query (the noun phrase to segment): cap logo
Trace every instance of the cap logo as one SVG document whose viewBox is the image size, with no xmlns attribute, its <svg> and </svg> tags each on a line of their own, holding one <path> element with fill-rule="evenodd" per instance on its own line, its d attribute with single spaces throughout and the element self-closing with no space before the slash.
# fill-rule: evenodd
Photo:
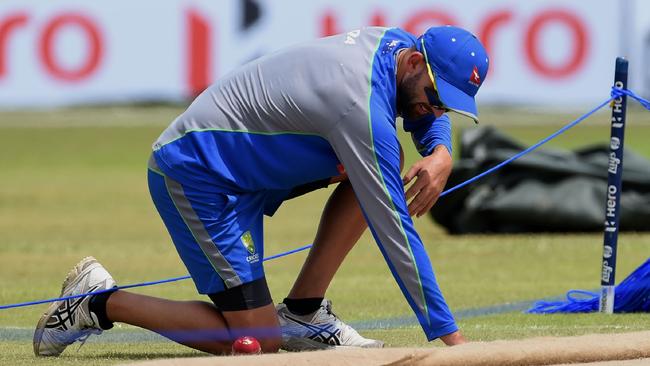
<svg viewBox="0 0 650 366">
<path fill-rule="evenodd" d="M 473 85 L 477 87 L 479 87 L 481 83 L 481 81 L 478 69 L 476 65 L 473 68 L 472 73 L 468 82 Z"/>
</svg>

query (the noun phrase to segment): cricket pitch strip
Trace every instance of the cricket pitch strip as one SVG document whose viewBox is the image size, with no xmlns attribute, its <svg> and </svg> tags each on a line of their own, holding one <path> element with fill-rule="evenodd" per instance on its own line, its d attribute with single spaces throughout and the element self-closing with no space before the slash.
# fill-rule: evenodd
<svg viewBox="0 0 650 366">
<path fill-rule="evenodd" d="M 542 337 L 518 340 L 483 342 L 475 342 L 453 347 L 361 349 L 358 348 L 296 353 L 284 353 L 250 356 L 208 357 L 173 359 L 165 359 L 127 364 L 131 366 L 191 366 L 224 365 L 241 366 L 264 365 L 310 366 L 337 365 L 349 366 L 356 365 L 383 365 L 400 366 L 404 365 L 427 366 L 432 365 L 461 366 L 494 366 L 579 364 L 586 365 L 650 365 L 650 331 L 609 334 L 593 334 L 571 337 Z"/>
</svg>

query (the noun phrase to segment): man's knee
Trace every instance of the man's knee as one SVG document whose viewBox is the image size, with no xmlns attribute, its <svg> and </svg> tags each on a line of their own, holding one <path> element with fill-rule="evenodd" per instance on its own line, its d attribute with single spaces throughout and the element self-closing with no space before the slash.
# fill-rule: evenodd
<svg viewBox="0 0 650 366">
<path fill-rule="evenodd" d="M 268 294 L 268 299 L 262 301 L 268 304 L 250 309 L 231 309 L 221 312 L 228 326 L 232 340 L 236 339 L 243 336 L 248 336 L 256 338 L 260 344 L 263 353 L 274 353 L 279 351 L 282 342 L 280 325 L 275 307 Z M 259 296 L 261 291 L 257 291 L 253 294 L 243 291 L 248 305 L 252 304 L 251 300 L 256 296 L 262 299 L 266 299 L 267 295 Z M 212 296 L 213 300 L 219 300 L 216 296 Z M 223 304 L 220 300 L 215 302 Z"/>
</svg>

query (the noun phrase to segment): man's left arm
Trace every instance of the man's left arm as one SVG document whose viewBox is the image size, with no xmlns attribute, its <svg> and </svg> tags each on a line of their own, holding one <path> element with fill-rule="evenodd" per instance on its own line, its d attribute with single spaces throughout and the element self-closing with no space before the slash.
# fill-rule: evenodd
<svg viewBox="0 0 650 366">
<path fill-rule="evenodd" d="M 421 216 L 429 211 L 435 203 L 442 192 L 452 169 L 451 146 L 451 124 L 448 116 L 445 114 L 438 118 L 421 119 L 413 122 L 404 121 L 404 130 L 410 132 L 417 149 L 423 158 L 411 166 L 404 176 L 403 181 L 405 186 L 417 177 L 415 181 L 406 192 L 406 199 L 411 201 L 408 206 L 410 215 Z"/>
</svg>

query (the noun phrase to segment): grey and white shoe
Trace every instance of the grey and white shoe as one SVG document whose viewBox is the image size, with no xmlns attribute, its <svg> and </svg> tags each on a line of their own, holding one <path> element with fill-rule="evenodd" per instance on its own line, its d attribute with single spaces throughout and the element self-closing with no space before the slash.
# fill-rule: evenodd
<svg viewBox="0 0 650 366">
<path fill-rule="evenodd" d="M 282 333 L 282 349 L 289 351 L 301 351 L 331 349 L 337 347 L 383 348 L 384 343 L 380 341 L 362 337 L 357 331 L 339 319 L 332 311 L 331 301 L 324 299 L 317 311 L 311 314 L 302 316 L 291 313 L 285 304 L 281 303 L 276 306 Z"/>
<path fill-rule="evenodd" d="M 67 346 L 77 341 L 85 342 L 91 334 L 100 334 L 102 330 L 96 317 L 89 309 L 90 296 L 81 297 L 54 302 L 39 320 L 33 337 L 33 348 L 36 356 L 59 356 Z M 72 296 L 116 287 L 115 281 L 102 265 L 94 257 L 86 257 L 75 266 L 68 274 L 63 283 L 60 297 Z"/>
</svg>

